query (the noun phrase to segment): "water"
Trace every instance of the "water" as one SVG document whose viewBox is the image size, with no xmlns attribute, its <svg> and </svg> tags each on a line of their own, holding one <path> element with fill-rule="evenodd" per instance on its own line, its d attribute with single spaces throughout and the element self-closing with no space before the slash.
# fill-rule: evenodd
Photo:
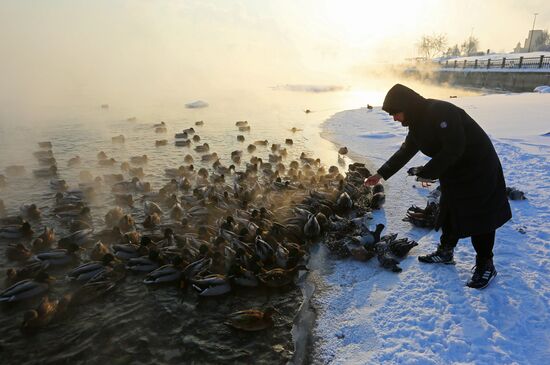
<svg viewBox="0 0 550 365">
<path fill-rule="evenodd" d="M 284 145 L 286 137 L 294 140 L 286 162 L 293 160 L 303 151 L 320 158 L 325 166 L 337 165 L 337 147 L 320 137 L 320 123 L 337 111 L 370 105 L 380 105 L 385 92 L 394 81 L 390 80 L 369 87 L 367 82 L 337 92 L 315 93 L 289 91 L 284 88 L 248 88 L 203 91 L 194 98 L 168 98 L 160 103 L 102 102 L 68 106 L 45 107 L 20 118 L 5 115 L 0 122 L 0 174 L 7 165 L 20 164 L 25 166 L 27 172 L 21 177 L 7 177 L 8 186 L 0 190 L 0 194 L 10 214 L 17 214 L 20 205 L 34 203 L 42 208 L 43 220 L 32 225 L 36 233 L 45 225 L 55 228 L 59 237 L 69 232 L 52 214 L 54 192 L 50 189 L 48 179 L 35 179 L 31 171 L 40 167 L 31 152 L 38 150 L 37 141 L 51 140 L 59 171 L 59 178 L 65 179 L 71 187 L 77 187 L 80 170 L 89 169 L 94 176 L 120 172 L 120 162 L 129 160 L 131 156 L 147 155 L 150 161 L 144 166 L 145 178 L 157 190 L 170 179 L 164 176 L 164 168 L 182 166 L 184 154 L 191 154 L 199 167 L 200 155 L 188 148 L 174 146 L 174 133 L 193 126 L 203 142 L 209 142 L 212 151 L 216 151 L 225 165 L 231 164 L 230 151 L 244 149 L 244 162 L 251 158 L 245 147 L 257 139 Z M 12 363 L 151 363 L 285 363 L 292 358 L 294 347 L 291 330 L 304 296 L 299 286 L 282 290 L 237 290 L 222 298 L 205 299 L 175 287 L 149 288 L 142 284 L 142 276 L 130 275 L 115 291 L 96 301 L 78 308 L 61 321 L 53 324 L 31 336 L 22 334 L 19 330 L 24 310 L 35 307 L 36 303 L 2 307 L 0 313 L 2 363 Z M 223 324 L 226 314 L 248 308 L 261 308 L 268 305 L 276 307 L 281 313 L 275 316 L 275 327 L 259 334 L 235 332 Z M 115 203 L 109 188 L 105 188 L 90 205 L 96 229 L 104 229 L 103 216 Z M 425 96 L 446 98 L 450 95 L 467 95 L 473 92 L 415 85 L 421 91 L 431 91 Z M 64 270 L 51 273 L 59 278 L 50 294 L 51 298 L 59 297 L 71 287 L 63 280 Z M 100 150 L 119 161 L 114 167 L 98 167 L 96 155 Z M 207 108 L 186 109 L 183 104 L 200 98 L 210 104 Z M 126 208 L 139 223 L 143 221 L 142 205 L 138 203 L 135 208 Z M 247 120 L 251 126 L 251 132 L 239 132 L 235 126 L 236 120 Z M 156 134 L 152 125 L 165 120 L 168 130 L 166 134 Z M 258 146 L 255 155 L 267 160 L 271 148 Z M 67 168 L 67 161 L 77 155 L 82 158 L 82 166 Z M 294 332 L 299 340 L 302 360 L 306 335 Z M 111 138 L 122 133 L 126 139 L 125 144 L 113 144 Z M 14 266 L 2 254 L 0 265 L 3 269 Z M 155 140 L 168 139 L 168 146 L 155 147 Z M 242 144 L 235 139 L 238 134 L 245 134 L 246 141 Z M 204 126 L 194 126 L 196 120 L 204 120 Z M 110 103 L 109 109 L 99 108 L 101 103 Z M 306 286 L 306 298 L 311 295 L 311 286 Z M 317 274 L 315 281 L 323 281 Z M 293 126 L 300 130 L 292 133 Z"/>
</svg>

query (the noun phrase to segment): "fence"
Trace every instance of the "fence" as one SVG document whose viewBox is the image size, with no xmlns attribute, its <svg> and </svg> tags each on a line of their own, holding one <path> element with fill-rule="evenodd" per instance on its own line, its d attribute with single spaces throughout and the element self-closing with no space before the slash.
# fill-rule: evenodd
<svg viewBox="0 0 550 365">
<path fill-rule="evenodd" d="M 461 61 L 457 60 L 452 60 L 440 61 L 439 63 L 442 68 L 461 69 L 540 69 L 550 69 L 550 57 L 546 57 L 542 55 L 539 57 L 521 57 L 517 58 L 487 59 L 480 60 L 476 59 L 472 61 L 465 60 Z"/>
</svg>

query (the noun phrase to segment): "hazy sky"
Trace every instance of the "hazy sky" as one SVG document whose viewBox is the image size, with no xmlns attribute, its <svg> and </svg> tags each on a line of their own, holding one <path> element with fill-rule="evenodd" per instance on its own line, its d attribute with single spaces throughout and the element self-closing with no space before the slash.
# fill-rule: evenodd
<svg viewBox="0 0 550 365">
<path fill-rule="evenodd" d="M 250 0 L 231 1 L 183 0 L 85 0 L 1 0 L 0 5 L 0 107 L 24 107 L 28 105 L 113 99 L 121 95 L 131 95 L 136 98 L 162 97 L 166 95 L 199 93 L 220 86 L 251 84 L 266 86 L 290 83 L 339 83 L 352 76 L 351 69 L 366 64 L 401 60 L 406 57 L 416 56 L 415 43 L 422 34 L 446 33 L 450 44 L 459 43 L 471 34 L 478 38 L 482 50 L 511 51 L 518 41 L 523 41 L 532 25 L 534 11 L 539 13 L 536 28 L 547 29 L 550 23 L 550 0 L 459 0 L 392 1 Z"/>
</svg>

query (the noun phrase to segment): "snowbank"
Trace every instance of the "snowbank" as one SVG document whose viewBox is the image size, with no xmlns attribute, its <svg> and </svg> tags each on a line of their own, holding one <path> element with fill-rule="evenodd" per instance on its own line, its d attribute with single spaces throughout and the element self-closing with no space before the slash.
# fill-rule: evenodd
<svg viewBox="0 0 550 365">
<path fill-rule="evenodd" d="M 490 135 L 502 162 L 508 186 L 514 186 L 526 192 L 528 201 L 511 201 L 513 219 L 496 232 L 495 263 L 499 274 L 489 287 L 481 291 L 467 288 L 464 284 L 471 275 L 475 254 L 468 239 L 462 240 L 457 247 L 454 266 L 437 266 L 418 263 L 416 256 L 432 251 L 439 239 L 439 233 L 413 227 L 401 220 L 410 204 L 424 205 L 429 190 L 421 188 L 402 170 L 386 182 L 387 202 L 383 210 L 375 212 L 372 224 L 383 222 L 389 231 L 417 240 L 419 244 L 402 263 L 403 273 L 395 274 L 379 268 L 377 262 L 338 261 L 322 286 L 327 288 L 312 300 L 319 314 L 314 331 L 313 362 L 341 364 L 400 363 L 408 364 L 497 363 L 544 364 L 550 357 L 550 188 L 550 139 L 546 135 L 550 129 L 550 95 L 532 94 L 492 95 L 449 100 L 463 108 L 481 124 Z M 399 147 L 408 131 L 379 108 L 371 110 L 365 108 L 338 113 L 324 123 L 325 137 L 340 145 L 346 145 L 355 156 L 360 156 L 378 167 Z M 407 166 L 416 166 L 426 162 L 427 158 L 419 154 Z"/>
</svg>

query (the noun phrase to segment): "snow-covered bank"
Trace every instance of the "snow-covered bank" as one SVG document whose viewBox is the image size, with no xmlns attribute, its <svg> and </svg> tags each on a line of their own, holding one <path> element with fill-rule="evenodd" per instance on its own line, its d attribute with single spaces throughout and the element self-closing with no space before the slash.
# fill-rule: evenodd
<svg viewBox="0 0 550 365">
<path fill-rule="evenodd" d="M 373 225 L 379 222 L 386 224 L 387 230 L 417 240 L 419 244 L 402 263 L 403 273 L 397 274 L 381 269 L 375 260 L 365 263 L 347 260 L 337 262 L 331 274 L 325 277 L 327 289 L 314 297 L 313 304 L 317 307 L 318 317 L 314 332 L 313 363 L 346 363 L 363 364 L 386 363 L 429 364 L 465 363 L 506 364 L 544 364 L 550 359 L 550 149 L 550 96 L 543 94 L 513 94 L 462 98 L 449 100 L 463 108 L 481 124 L 490 135 L 502 162 L 508 186 L 514 186 L 526 192 L 529 201 L 512 201 L 513 219 L 498 231 L 495 247 L 495 263 L 499 274 L 487 289 L 480 291 L 467 288 L 464 284 L 470 276 L 475 254 L 468 239 L 462 240 L 457 247 L 454 267 L 420 264 L 415 257 L 435 249 L 440 233 L 416 228 L 401 220 L 410 204 L 424 205 L 428 189 L 422 189 L 402 170 L 386 182 L 387 202 L 384 209 L 374 213 Z M 356 158 L 363 158 L 378 167 L 399 147 L 408 131 L 379 108 L 344 111 L 335 115 L 324 124 L 325 137 L 337 144 L 347 146 Z M 415 166 L 425 163 L 427 158 L 419 154 L 407 166 Z"/>
</svg>

